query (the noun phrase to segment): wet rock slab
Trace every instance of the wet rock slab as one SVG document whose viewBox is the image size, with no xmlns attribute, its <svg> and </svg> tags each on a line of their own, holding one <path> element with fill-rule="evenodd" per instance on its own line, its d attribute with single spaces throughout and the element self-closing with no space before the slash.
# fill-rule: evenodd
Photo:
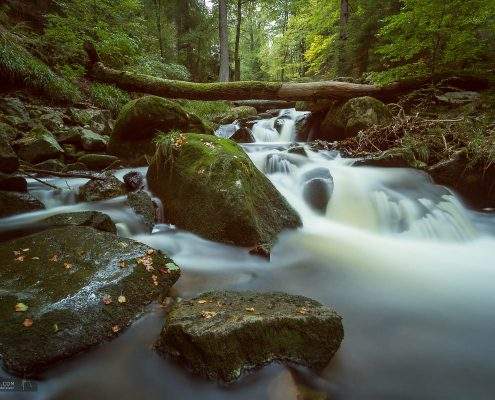
<svg viewBox="0 0 495 400">
<path fill-rule="evenodd" d="M 142 313 L 145 306 L 166 293 L 179 277 L 181 271 L 166 255 L 143 244 L 88 227 L 77 227 L 73 226 L 48 230 L 19 239 L 0 244 L 0 256 L 3 261 L 0 270 L 0 351 L 6 370 L 19 375 L 35 375 L 55 362 L 72 356 L 117 335 Z"/>
<path fill-rule="evenodd" d="M 205 293 L 196 298 L 175 304 L 168 314 L 166 324 L 156 345 L 158 351 L 177 360 L 195 373 L 208 378 L 225 382 L 230 382 L 239 378 L 244 371 L 260 367 L 273 361 L 286 361 L 301 364 L 319 371 L 327 365 L 339 347 L 344 335 L 341 317 L 334 310 L 306 297 L 277 293 L 232 292 L 224 291 Z"/>
</svg>

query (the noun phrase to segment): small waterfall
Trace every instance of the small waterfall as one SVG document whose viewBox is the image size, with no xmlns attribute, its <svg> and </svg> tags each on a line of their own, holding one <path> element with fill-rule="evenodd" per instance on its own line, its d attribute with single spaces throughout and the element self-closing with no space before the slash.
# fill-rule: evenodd
<svg viewBox="0 0 495 400">
<path fill-rule="evenodd" d="M 271 142 L 290 143 L 297 141 L 296 120 L 301 116 L 307 114 L 307 112 L 300 112 L 293 109 L 284 109 L 286 110 L 281 110 L 277 116 L 270 119 L 258 121 L 253 127 L 252 132 L 256 142 L 261 143 Z"/>
</svg>

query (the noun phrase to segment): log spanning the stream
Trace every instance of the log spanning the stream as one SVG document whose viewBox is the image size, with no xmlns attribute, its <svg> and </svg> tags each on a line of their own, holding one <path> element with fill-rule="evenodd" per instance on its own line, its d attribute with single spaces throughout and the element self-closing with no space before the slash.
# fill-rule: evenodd
<svg viewBox="0 0 495 400">
<path fill-rule="evenodd" d="M 101 61 L 92 43 L 85 43 L 85 49 L 88 54 L 87 72 L 89 76 L 98 81 L 115 85 L 125 91 L 145 93 L 168 98 L 175 98 L 195 100 L 255 100 L 314 101 L 323 99 L 336 100 L 346 100 L 354 97 L 371 96 L 384 101 L 392 101 L 402 94 L 415 90 L 432 82 L 432 77 L 427 77 L 414 80 L 402 81 L 384 86 L 333 81 L 299 83 L 247 81 L 233 82 L 199 83 L 165 79 L 113 69 L 106 66 Z"/>
</svg>

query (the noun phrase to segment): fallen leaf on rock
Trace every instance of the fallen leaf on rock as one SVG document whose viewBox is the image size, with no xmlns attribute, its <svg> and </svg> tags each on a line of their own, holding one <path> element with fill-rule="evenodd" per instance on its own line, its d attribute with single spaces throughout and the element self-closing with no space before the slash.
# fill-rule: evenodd
<svg viewBox="0 0 495 400">
<path fill-rule="evenodd" d="M 17 256 L 21 254 L 21 251 L 19 250 L 15 250 L 17 251 L 13 251 L 14 255 Z"/>
<path fill-rule="evenodd" d="M 256 310 L 252 307 L 248 308 L 245 308 L 245 310 L 250 312 L 254 312 Z"/>
<path fill-rule="evenodd" d="M 120 327 L 119 325 L 116 325 L 112 326 L 112 330 L 115 334 L 116 333 L 120 331 Z"/>
<path fill-rule="evenodd" d="M 120 295 L 118 298 L 118 302 L 121 303 L 125 303 L 126 301 L 126 297 L 124 295 Z"/>
<path fill-rule="evenodd" d="M 15 311 L 18 312 L 23 312 L 27 311 L 28 307 L 26 304 L 22 303 L 17 303 L 15 306 Z"/>
<path fill-rule="evenodd" d="M 25 256 L 23 255 L 16 257 L 15 260 L 21 262 L 23 262 L 25 258 Z"/>
<path fill-rule="evenodd" d="M 53 326 L 54 332 L 58 332 L 59 329 L 58 324 L 54 324 Z"/>
<path fill-rule="evenodd" d="M 302 308 L 298 309 L 298 313 L 302 314 L 306 314 L 307 313 L 307 309 L 304 307 L 300 307 Z"/>
<path fill-rule="evenodd" d="M 155 252 L 155 250 L 153 249 L 148 249 L 146 253 L 149 255 L 153 255 Z"/>
<path fill-rule="evenodd" d="M 112 303 L 112 299 L 110 295 L 106 294 L 102 297 L 103 304 L 108 305 Z"/>
<path fill-rule="evenodd" d="M 152 275 L 153 284 L 156 286 L 158 286 L 158 277 L 156 275 Z"/>
<path fill-rule="evenodd" d="M 125 268 L 127 267 L 127 263 L 124 261 L 120 261 L 118 264 L 119 267 L 121 268 Z"/>
<path fill-rule="evenodd" d="M 59 255 L 56 252 L 49 260 L 49 261 L 54 262 L 58 262 Z"/>
<path fill-rule="evenodd" d="M 142 264 L 147 269 L 145 270 L 150 271 L 154 270 L 153 265 L 153 260 L 151 256 L 147 255 L 138 259 L 137 262 L 138 264 Z"/>
<path fill-rule="evenodd" d="M 203 318 L 208 319 L 209 319 L 217 315 L 217 312 L 211 311 L 202 311 L 201 314 Z"/>
<path fill-rule="evenodd" d="M 23 326 L 27 327 L 31 327 L 33 324 L 33 323 L 32 319 L 26 318 L 23 322 Z"/>
<path fill-rule="evenodd" d="M 64 262 L 64 266 L 66 269 L 70 269 L 72 268 L 72 264 L 67 262 Z"/>
<path fill-rule="evenodd" d="M 208 302 L 205 300 L 199 300 L 198 303 L 200 304 L 204 304 Z"/>
<path fill-rule="evenodd" d="M 31 260 L 39 260 L 40 258 L 36 256 L 31 258 L 33 259 Z"/>
</svg>

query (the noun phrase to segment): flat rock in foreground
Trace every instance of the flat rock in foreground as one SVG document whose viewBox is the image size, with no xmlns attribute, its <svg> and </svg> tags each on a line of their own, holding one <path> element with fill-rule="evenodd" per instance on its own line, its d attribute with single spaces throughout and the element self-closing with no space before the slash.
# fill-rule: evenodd
<svg viewBox="0 0 495 400">
<path fill-rule="evenodd" d="M 317 370 L 323 369 L 329 362 L 339 347 L 344 335 L 341 317 L 333 310 L 309 298 L 281 293 L 265 293 L 220 291 L 206 293 L 190 300 L 181 302 L 173 306 L 168 315 L 166 325 L 156 345 L 158 351 L 177 360 L 195 373 L 211 379 L 230 382 L 240 377 L 244 371 L 262 366 L 273 361 L 285 361 L 298 363 Z"/>
<path fill-rule="evenodd" d="M 180 271 L 173 261 L 160 252 L 140 243 L 88 227 L 73 226 L 48 230 L 15 240 L 0 244 L 0 257 L 2 261 L 0 268 L 0 352 L 6 369 L 18 375 L 35 375 L 55 362 L 74 355 L 115 336 L 141 314 L 145 306 L 166 293 L 179 277 Z"/>
</svg>

